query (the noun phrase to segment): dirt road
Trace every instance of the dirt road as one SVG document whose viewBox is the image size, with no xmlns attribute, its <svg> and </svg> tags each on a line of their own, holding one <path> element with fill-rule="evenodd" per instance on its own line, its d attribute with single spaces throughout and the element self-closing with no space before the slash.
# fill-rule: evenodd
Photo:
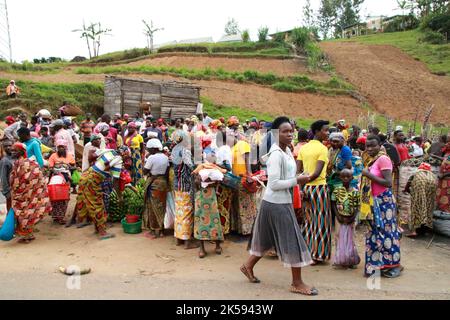
<svg viewBox="0 0 450 320">
<path fill-rule="evenodd" d="M 262 281 L 259 285 L 248 283 L 238 269 L 247 256 L 245 240 L 235 236 L 225 241 L 223 254 L 219 257 L 213 253 L 214 245 L 208 244 L 209 255 L 204 259 L 198 259 L 196 250 L 186 250 L 176 246 L 172 236 L 157 240 L 151 240 L 142 235 L 126 235 L 117 224 L 112 230 L 118 237 L 103 241 L 96 240 L 93 226 L 82 229 L 70 228 L 54 225 L 48 217 L 38 225 L 35 243 L 27 245 L 20 244 L 15 241 L 0 243 L 0 299 L 282 299 L 450 299 L 450 240 L 437 237 L 427 250 L 428 239 L 420 240 L 402 239 L 402 260 L 405 270 L 399 279 L 380 279 L 379 289 L 369 290 L 367 279 L 362 276 L 362 264 L 355 270 L 335 270 L 329 265 L 304 268 L 304 276 L 308 283 L 314 284 L 320 290 L 320 296 L 312 298 L 291 294 L 288 290 L 290 282 L 290 270 L 284 268 L 277 259 L 263 258 L 254 271 Z M 68 278 L 57 271 L 58 266 L 92 267 L 92 273 L 81 277 L 79 290 L 76 282 L 67 283 Z M 358 231 L 357 240 L 359 252 L 363 258 L 363 233 Z M 377 282 L 368 281 L 376 289 Z"/>
<path fill-rule="evenodd" d="M 431 122 L 447 124 L 450 122 L 450 77 L 433 75 L 422 62 L 417 61 L 397 48 L 386 45 L 368 45 L 351 42 L 323 42 L 320 47 L 330 56 L 332 64 L 336 70 L 343 78 L 357 87 L 361 93 L 379 113 L 389 115 L 395 119 L 414 120 L 418 107 L 421 111 L 428 108 L 432 104 L 436 105 L 431 118 Z M 420 112 L 419 122 L 423 122 L 423 112 Z"/>
</svg>

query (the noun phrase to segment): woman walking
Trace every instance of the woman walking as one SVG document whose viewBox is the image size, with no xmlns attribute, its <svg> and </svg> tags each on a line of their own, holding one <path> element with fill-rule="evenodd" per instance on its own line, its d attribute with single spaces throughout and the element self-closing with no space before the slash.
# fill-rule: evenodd
<svg viewBox="0 0 450 320">
<path fill-rule="evenodd" d="M 303 184 L 311 180 L 308 175 L 296 176 L 296 164 L 289 147 L 292 142 L 294 131 L 289 119 L 285 117 L 278 117 L 273 124 L 273 129 L 279 130 L 279 142 L 273 145 L 269 153 L 265 157 L 267 161 L 268 185 L 261 206 L 260 211 L 255 221 L 251 243 L 250 258 L 239 268 L 252 284 L 261 282 L 253 273 L 254 266 L 263 257 L 265 253 L 274 248 L 285 267 L 291 267 L 292 277 L 291 292 L 307 295 L 318 295 L 318 290 L 303 283 L 300 269 L 312 263 L 311 255 L 308 249 L 296 220 L 293 207 L 291 189 L 298 184 Z"/>
<path fill-rule="evenodd" d="M 144 167 L 146 175 L 148 175 L 146 186 L 145 209 L 143 219 L 143 227 L 150 230 L 149 236 L 152 240 L 158 237 L 164 237 L 164 219 L 166 211 L 166 205 L 168 189 L 168 179 L 169 159 L 163 152 L 163 147 L 161 143 L 158 139 L 152 139 L 147 142 L 147 149 L 150 155 L 147 159 Z"/>
<path fill-rule="evenodd" d="M 138 184 L 137 183 L 143 176 L 142 156 L 144 153 L 144 142 L 143 137 L 137 132 L 137 128 L 136 123 L 132 122 L 128 124 L 128 132 L 124 139 L 124 144 L 130 148 L 132 161 L 132 166 L 131 175 L 134 185 Z"/>
<path fill-rule="evenodd" d="M 425 227 L 432 230 L 433 226 L 433 213 L 435 206 L 437 183 L 436 179 L 431 170 L 431 165 L 427 163 L 422 163 L 415 174 L 411 176 L 405 187 L 405 192 L 411 193 L 411 212 L 410 229 L 412 232 L 405 236 L 413 238 L 418 235 L 418 229 Z"/>
<path fill-rule="evenodd" d="M 383 276 L 391 278 L 398 277 L 402 269 L 400 262 L 400 233 L 397 222 L 397 210 L 392 191 L 392 173 L 393 165 L 389 157 L 384 154 L 381 150 L 381 144 L 378 136 L 372 135 L 367 138 L 366 145 L 366 150 L 368 154 L 372 159 L 362 173 L 364 178 L 362 193 L 367 193 L 372 198 L 371 205 L 371 215 L 369 218 L 369 230 L 366 235 L 365 275 L 370 276 L 378 272 Z"/>
<path fill-rule="evenodd" d="M 33 232 L 34 227 L 43 217 L 47 213 L 51 212 L 51 205 L 48 197 L 47 184 L 47 180 L 43 175 L 37 163 L 28 159 L 25 145 L 21 143 L 15 143 L 11 149 L 11 155 L 15 162 L 12 169 L 10 179 L 12 206 L 14 210 L 17 221 L 16 233 L 22 238 L 18 239 L 20 243 L 29 243 L 35 239 Z"/>
<path fill-rule="evenodd" d="M 314 137 L 310 142 L 302 147 L 299 153 L 298 160 L 298 166 L 299 172 L 303 171 L 310 175 L 310 179 L 304 187 L 304 202 L 305 210 L 304 227 L 305 239 L 315 264 L 324 262 L 330 259 L 332 242 L 331 239 L 331 213 L 328 195 L 328 187 L 326 181 L 326 173 L 328 161 L 328 151 L 322 142 L 328 139 L 328 121 L 319 120 L 311 125 L 311 129 Z"/>
</svg>

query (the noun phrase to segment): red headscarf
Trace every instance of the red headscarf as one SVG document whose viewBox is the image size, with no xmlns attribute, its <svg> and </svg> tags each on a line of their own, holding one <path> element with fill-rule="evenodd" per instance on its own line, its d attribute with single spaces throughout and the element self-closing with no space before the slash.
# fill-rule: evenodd
<svg viewBox="0 0 450 320">
<path fill-rule="evenodd" d="M 24 155 L 24 158 L 28 158 L 27 153 L 26 147 L 23 143 L 17 142 L 13 144 L 12 148 L 22 151 Z"/>
<path fill-rule="evenodd" d="M 427 163 L 423 162 L 419 167 L 418 169 L 420 170 L 431 171 L 431 165 Z"/>
<path fill-rule="evenodd" d="M 5 119 L 5 123 L 8 125 L 10 125 L 14 123 L 15 123 L 15 118 L 12 116 L 7 116 Z"/>
<path fill-rule="evenodd" d="M 361 136 L 363 137 L 358 138 L 356 142 L 358 144 L 364 144 L 365 146 L 367 139 L 367 137 L 365 136 Z"/>
</svg>

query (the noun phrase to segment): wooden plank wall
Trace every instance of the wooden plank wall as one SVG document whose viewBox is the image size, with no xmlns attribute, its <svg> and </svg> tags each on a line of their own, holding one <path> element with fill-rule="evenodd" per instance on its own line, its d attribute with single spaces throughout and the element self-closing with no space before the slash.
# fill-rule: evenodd
<svg viewBox="0 0 450 320">
<path fill-rule="evenodd" d="M 104 112 L 113 115 L 116 113 L 121 113 L 121 81 L 118 79 L 110 78 L 105 79 L 104 94 Z"/>
<path fill-rule="evenodd" d="M 172 109 L 172 118 L 186 117 L 194 115 L 200 98 L 199 88 L 184 86 L 180 84 L 155 82 L 155 83 L 113 78 L 108 78 L 105 82 L 105 112 L 112 114 L 119 112 L 123 114 L 128 113 L 132 118 L 137 111 L 142 112 L 140 107 L 142 103 L 150 102 L 152 105 L 152 113 L 154 117 L 162 117 L 167 119 Z"/>
</svg>

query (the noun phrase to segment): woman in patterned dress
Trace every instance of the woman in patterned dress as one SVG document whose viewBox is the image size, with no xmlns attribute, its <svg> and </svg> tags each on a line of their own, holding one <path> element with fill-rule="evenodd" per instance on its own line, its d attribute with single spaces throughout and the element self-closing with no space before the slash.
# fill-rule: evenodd
<svg viewBox="0 0 450 320">
<path fill-rule="evenodd" d="M 34 161 L 28 159 L 25 145 L 21 143 L 16 143 L 12 146 L 11 153 L 12 158 L 16 160 L 12 168 L 10 180 L 11 189 L 12 207 L 14 210 L 17 221 L 16 233 L 22 238 L 18 239 L 20 243 L 29 243 L 35 239 L 33 232 L 34 227 L 43 217 L 47 213 L 51 212 L 51 204 L 48 196 L 47 185 L 47 180 L 43 175 L 38 164 Z"/>
<path fill-rule="evenodd" d="M 196 175 L 196 180 L 197 190 L 195 194 L 195 203 L 194 226 L 194 235 L 195 239 L 200 240 L 199 258 L 204 258 L 207 254 L 205 250 L 204 243 L 207 241 L 214 241 L 216 245 L 215 252 L 219 255 L 223 252 L 220 244 L 224 239 L 219 210 L 218 207 L 215 184 L 212 184 L 205 188 L 201 188 L 201 180 L 200 175 Z"/>
<path fill-rule="evenodd" d="M 177 240 L 177 246 L 185 245 L 185 250 L 194 247 L 192 241 L 194 219 L 193 180 L 192 173 L 194 166 L 191 149 L 190 136 L 184 130 L 178 130 L 173 135 L 174 141 L 176 144 L 172 151 L 172 162 L 174 170 L 174 184 L 173 188 L 174 192 L 175 210 L 174 235 Z"/>
<path fill-rule="evenodd" d="M 433 213 L 435 206 L 437 184 L 436 179 L 431 170 L 431 165 L 427 163 L 422 163 L 415 174 L 411 176 L 405 188 L 405 191 L 411 193 L 411 212 L 410 229 L 412 232 L 406 236 L 409 237 L 415 237 L 418 235 L 417 231 L 423 227 L 430 229 L 433 229 Z"/>
<path fill-rule="evenodd" d="M 142 136 L 137 132 L 137 126 L 134 122 L 128 123 L 128 132 L 127 136 L 125 136 L 124 140 L 124 144 L 130 148 L 132 161 L 131 175 L 133 180 L 133 184 L 136 185 L 139 180 L 143 177 L 143 169 L 142 156 L 144 152 L 144 140 Z"/>
<path fill-rule="evenodd" d="M 370 193 L 373 200 L 371 203 L 371 215 L 368 222 L 369 229 L 366 235 L 365 276 L 371 276 L 381 272 L 381 275 L 390 278 L 398 277 L 403 269 L 400 263 L 400 232 L 398 228 L 397 217 L 397 208 L 392 191 L 392 175 L 393 165 L 389 157 L 382 153 L 380 140 L 378 136 L 372 135 L 367 138 L 366 145 L 366 150 L 368 154 L 372 159 L 362 173 L 363 177 L 367 178 L 371 182 L 364 188 L 370 188 Z"/>
</svg>

